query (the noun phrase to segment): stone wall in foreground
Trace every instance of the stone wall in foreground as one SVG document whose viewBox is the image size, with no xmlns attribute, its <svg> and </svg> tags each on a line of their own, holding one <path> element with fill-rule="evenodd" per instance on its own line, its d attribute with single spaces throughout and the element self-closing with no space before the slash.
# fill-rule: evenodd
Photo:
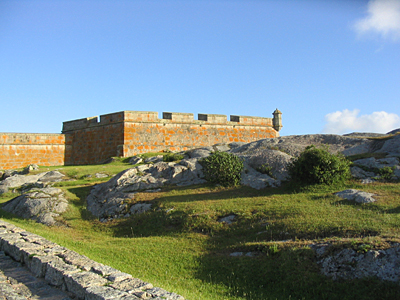
<svg viewBox="0 0 400 300">
<path fill-rule="evenodd" d="M 155 287 L 151 284 L 138 279 L 111 267 L 96 262 L 84 256 L 60 246 L 47 240 L 40 236 L 33 234 L 6 222 L 0 220 L 0 250 L 4 252 L 15 260 L 25 265 L 36 277 L 43 278 L 50 284 L 75 295 L 76 299 L 95 300 L 116 299 L 133 300 L 138 299 L 163 300 L 184 300 L 184 298 L 178 294 L 169 292 L 161 288 Z"/>
</svg>

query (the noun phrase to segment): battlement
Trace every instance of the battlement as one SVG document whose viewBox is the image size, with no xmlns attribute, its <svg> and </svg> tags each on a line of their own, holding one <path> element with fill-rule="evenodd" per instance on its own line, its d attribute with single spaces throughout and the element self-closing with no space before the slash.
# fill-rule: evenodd
<svg viewBox="0 0 400 300">
<path fill-rule="evenodd" d="M 230 121 L 233 122 L 237 122 L 241 124 L 242 125 L 263 126 L 272 126 L 273 122 L 273 119 L 271 118 L 258 117 L 248 116 L 241 116 L 231 115 L 230 117 Z"/>
<path fill-rule="evenodd" d="M 230 115 L 230 122 L 229 122 L 226 115 L 216 114 L 198 114 L 198 120 L 194 120 L 194 113 L 164 112 L 162 114 L 162 119 L 158 119 L 158 112 L 142 111 L 123 111 L 119 112 L 102 115 L 101 114 L 99 122 L 97 116 L 63 122 L 63 126 L 62 133 L 98 126 L 102 126 L 126 122 L 140 122 L 163 123 L 189 123 L 196 124 L 200 121 L 207 124 L 245 125 L 252 126 L 268 126 L 270 127 L 278 121 L 271 118 L 248 116 L 244 116 Z"/>
</svg>

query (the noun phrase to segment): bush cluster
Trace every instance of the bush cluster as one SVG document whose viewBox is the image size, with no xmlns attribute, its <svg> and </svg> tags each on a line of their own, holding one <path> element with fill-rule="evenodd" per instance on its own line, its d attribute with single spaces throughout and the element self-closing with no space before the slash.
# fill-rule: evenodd
<svg viewBox="0 0 400 300">
<path fill-rule="evenodd" d="M 203 168 L 203 172 L 206 180 L 212 183 L 220 184 L 224 186 L 236 186 L 240 184 L 241 178 L 241 173 L 243 169 L 243 161 L 235 155 L 228 153 L 224 152 L 216 151 L 209 156 L 204 158 L 199 161 Z"/>
<path fill-rule="evenodd" d="M 350 166 L 351 162 L 346 159 L 342 154 L 331 154 L 325 149 L 317 148 L 313 145 L 306 148 L 288 167 L 289 174 L 294 182 L 302 184 L 332 184 L 342 182 L 350 177 Z"/>
</svg>

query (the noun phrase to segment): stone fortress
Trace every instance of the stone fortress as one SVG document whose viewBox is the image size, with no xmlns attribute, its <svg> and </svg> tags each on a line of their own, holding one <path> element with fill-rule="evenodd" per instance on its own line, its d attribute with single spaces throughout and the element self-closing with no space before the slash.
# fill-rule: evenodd
<svg viewBox="0 0 400 300">
<path fill-rule="evenodd" d="M 57 165 L 77 165 L 102 163 L 111 157 L 129 157 L 143 152 L 180 151 L 214 145 L 219 143 L 250 142 L 267 138 L 279 137 L 279 132 L 282 127 L 281 113 L 277 108 L 273 113 L 273 118 L 241 116 L 231 115 L 229 122 L 226 115 L 212 114 L 198 114 L 198 119 L 194 121 L 194 115 L 190 113 L 181 113 L 163 112 L 162 119 L 158 118 L 158 112 L 131 111 L 123 111 L 94 117 L 80 119 L 63 122 L 62 134 L 4 133 L 0 133 L 0 169 L 11 169 L 23 167 L 33 163 L 44 166 Z"/>
</svg>

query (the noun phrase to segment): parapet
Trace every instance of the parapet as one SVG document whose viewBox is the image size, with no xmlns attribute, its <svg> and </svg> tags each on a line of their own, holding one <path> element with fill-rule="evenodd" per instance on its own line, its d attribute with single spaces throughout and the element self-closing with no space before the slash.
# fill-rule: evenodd
<svg viewBox="0 0 400 300">
<path fill-rule="evenodd" d="M 158 114 L 157 112 L 145 111 L 125 111 L 125 121 L 147 122 L 155 122 L 159 120 L 158 118 Z"/>
<path fill-rule="evenodd" d="M 76 130 L 88 128 L 96 126 L 101 126 L 126 122 L 159 123 L 177 123 L 210 124 L 244 125 L 251 126 L 259 126 L 274 127 L 278 132 L 281 127 L 281 112 L 277 110 L 274 113 L 274 118 L 232 115 L 230 117 L 230 122 L 227 121 L 227 116 L 219 114 L 198 114 L 198 120 L 194 120 L 194 113 L 162 112 L 162 119 L 158 119 L 158 113 L 149 111 L 123 111 L 109 114 L 101 115 L 98 122 L 98 116 L 63 122 L 63 133 Z"/>
<path fill-rule="evenodd" d="M 89 127 L 93 125 L 97 125 L 98 121 L 98 117 L 96 116 L 94 117 L 85 118 L 69 121 L 63 122 L 63 126 L 62 131 L 63 133 L 68 131 L 72 131 L 75 130 Z"/>
<path fill-rule="evenodd" d="M 100 125 L 103 125 L 117 123 L 123 122 L 125 118 L 125 113 L 122 111 L 123 112 L 119 112 L 102 115 L 100 117 Z"/>
<path fill-rule="evenodd" d="M 163 119 L 171 120 L 177 122 L 183 122 L 188 123 L 186 122 L 192 123 L 194 120 L 194 114 L 192 113 L 185 113 L 167 112 L 163 112 Z"/>
<path fill-rule="evenodd" d="M 62 133 L 66 132 L 71 131 L 97 126 L 113 124 L 120 123 L 127 121 L 142 122 L 153 122 L 158 121 L 158 112 L 133 111 L 122 111 L 120 112 L 113 113 L 102 115 L 100 117 L 100 122 L 98 122 L 98 116 L 92 117 L 63 122 L 63 126 Z"/>
<path fill-rule="evenodd" d="M 230 117 L 230 121 L 233 122 L 237 122 L 241 124 L 242 125 L 264 126 L 272 126 L 272 118 L 257 117 L 249 116 L 243 116 L 231 115 Z"/>
<path fill-rule="evenodd" d="M 227 122 L 227 117 L 226 115 L 214 114 L 198 114 L 198 120 L 199 120 L 212 123 L 221 123 L 226 124 Z"/>
</svg>

